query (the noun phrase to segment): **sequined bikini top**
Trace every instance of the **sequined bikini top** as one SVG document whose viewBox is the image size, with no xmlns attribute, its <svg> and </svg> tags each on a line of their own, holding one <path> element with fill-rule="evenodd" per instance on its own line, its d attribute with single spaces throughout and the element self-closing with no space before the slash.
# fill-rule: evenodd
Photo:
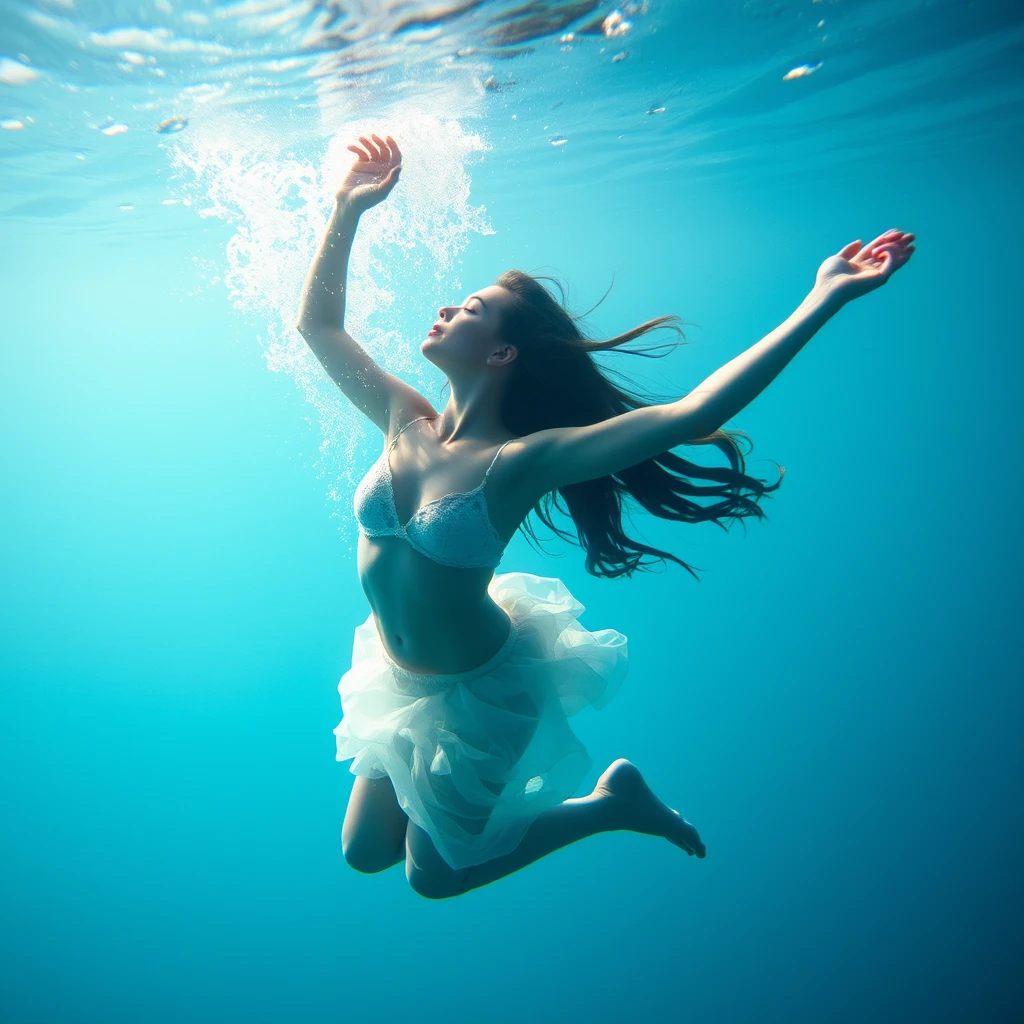
<svg viewBox="0 0 1024 1024">
<path fill-rule="evenodd" d="M 367 537 L 396 536 L 405 539 L 413 548 L 441 565 L 469 568 L 494 568 L 500 561 L 504 546 L 490 519 L 483 490 L 490 472 L 507 441 L 498 449 L 480 484 L 470 491 L 452 493 L 427 503 L 416 510 L 406 526 L 399 525 L 389 461 L 390 453 L 402 432 L 413 423 L 433 417 L 423 415 L 402 426 L 389 446 L 358 485 L 354 497 L 354 513 L 361 532 Z"/>
</svg>

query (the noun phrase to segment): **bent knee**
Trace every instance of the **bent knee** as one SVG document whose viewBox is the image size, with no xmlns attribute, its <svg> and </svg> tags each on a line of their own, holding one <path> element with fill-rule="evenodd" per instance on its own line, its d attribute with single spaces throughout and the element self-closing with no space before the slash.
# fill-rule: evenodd
<svg viewBox="0 0 1024 1024">
<path fill-rule="evenodd" d="M 407 865 L 406 876 L 410 886 L 419 895 L 429 899 L 445 899 L 460 895 L 465 891 L 465 880 L 468 873 L 468 869 L 461 871 L 450 870 L 444 873 L 423 871 Z"/>
<path fill-rule="evenodd" d="M 404 850 L 388 852 L 383 850 L 377 845 L 373 845 L 362 842 L 343 843 L 342 850 L 344 859 L 350 867 L 362 873 L 377 873 L 392 866 L 404 857 Z"/>
</svg>

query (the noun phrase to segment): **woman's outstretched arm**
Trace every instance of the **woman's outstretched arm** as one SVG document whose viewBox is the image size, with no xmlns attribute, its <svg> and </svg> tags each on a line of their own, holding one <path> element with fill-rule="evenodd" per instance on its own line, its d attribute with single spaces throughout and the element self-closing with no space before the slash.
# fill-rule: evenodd
<svg viewBox="0 0 1024 1024">
<path fill-rule="evenodd" d="M 712 435 L 767 387 L 802 347 L 847 301 L 882 285 L 913 253 L 912 236 L 893 230 L 863 248 L 859 239 L 822 263 L 812 290 L 790 317 L 766 337 L 716 371 L 684 397 L 674 402 L 637 408 L 588 426 L 548 428 L 529 435 L 518 442 L 528 451 L 529 478 L 538 496 L 565 486 L 623 471 L 673 448 Z"/>
<path fill-rule="evenodd" d="M 824 262 L 818 271 L 814 287 L 790 317 L 767 336 L 713 373 L 683 399 L 689 408 L 699 410 L 699 418 L 709 426 L 708 434 L 720 428 L 758 396 L 778 375 L 815 333 L 847 302 L 881 286 L 912 256 L 914 235 L 892 229 L 862 248 L 859 238 Z"/>
</svg>

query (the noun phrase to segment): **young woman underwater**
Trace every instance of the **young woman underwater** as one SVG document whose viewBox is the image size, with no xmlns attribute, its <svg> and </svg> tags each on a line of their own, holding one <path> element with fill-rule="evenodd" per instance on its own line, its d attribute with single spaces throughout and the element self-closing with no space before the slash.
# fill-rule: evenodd
<svg viewBox="0 0 1024 1024">
<path fill-rule="evenodd" d="M 627 665 L 626 637 L 611 628 L 590 632 L 577 620 L 583 609 L 560 580 L 517 572 L 493 574 L 504 548 L 532 510 L 563 539 L 575 540 L 550 520 L 551 504 L 571 515 L 592 575 L 614 577 L 645 568 L 644 554 L 690 567 L 678 557 L 628 537 L 621 528 L 622 499 L 627 495 L 658 517 L 687 523 L 764 515 L 756 500 L 780 486 L 749 477 L 733 433 L 719 429 L 763 391 L 821 326 L 847 302 L 881 286 L 914 252 L 913 235 L 889 230 L 864 247 L 858 239 L 821 263 L 811 292 L 783 324 L 677 401 L 653 405 L 613 385 L 591 356 L 663 326 L 680 332 L 677 316 L 658 317 L 605 342 L 589 340 L 538 279 L 512 269 L 456 306 L 442 308 L 420 350 L 447 378 L 451 394 L 440 413 L 416 390 L 381 368 L 342 327 L 348 258 L 359 216 L 388 197 L 401 175 L 401 153 L 395 140 L 374 135 L 348 147 L 358 157 L 338 190 L 333 214 L 304 285 L 297 328 L 340 389 L 385 435 L 386 449 L 357 488 L 358 573 L 372 613 L 355 631 L 352 666 L 339 682 L 343 717 L 335 730 L 338 761 L 351 759 L 354 782 L 342 830 L 343 857 L 356 870 L 376 873 L 404 860 L 409 884 L 424 897 L 445 899 L 485 885 L 581 838 L 615 829 L 658 835 L 700 859 L 706 852 L 697 830 L 653 793 L 637 768 L 624 758 L 611 763 L 588 796 L 572 798 L 592 762 L 566 720 L 587 705 L 602 708 L 620 687 Z M 725 452 L 732 468 L 704 467 L 671 453 L 676 446 L 709 444 Z M 718 497 L 710 506 L 690 501 L 686 495 Z"/>
</svg>

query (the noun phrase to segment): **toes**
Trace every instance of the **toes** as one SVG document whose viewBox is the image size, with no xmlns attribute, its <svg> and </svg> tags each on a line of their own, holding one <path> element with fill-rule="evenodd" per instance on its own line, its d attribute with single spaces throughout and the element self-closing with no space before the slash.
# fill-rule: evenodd
<svg viewBox="0 0 1024 1024">
<path fill-rule="evenodd" d="M 692 848 L 695 854 L 699 859 L 703 859 L 706 855 L 706 848 L 700 839 L 695 829 L 693 831 L 693 838 L 691 842 Z"/>
<path fill-rule="evenodd" d="M 700 839 L 699 834 L 694 826 L 680 815 L 678 819 L 679 828 L 678 832 L 680 840 L 688 853 L 702 859 L 706 854 L 706 848 Z"/>
</svg>

